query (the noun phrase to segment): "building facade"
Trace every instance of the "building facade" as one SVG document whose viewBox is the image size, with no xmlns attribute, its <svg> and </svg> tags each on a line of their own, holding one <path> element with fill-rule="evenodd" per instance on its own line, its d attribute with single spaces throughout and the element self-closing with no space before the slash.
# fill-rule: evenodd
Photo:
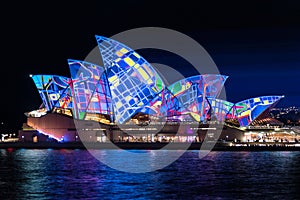
<svg viewBox="0 0 300 200">
<path fill-rule="evenodd" d="M 43 102 L 39 109 L 27 113 L 27 124 L 39 133 L 61 142 L 74 142 L 79 141 L 104 142 L 108 140 L 117 141 L 145 141 L 152 142 L 165 140 L 170 141 L 203 141 L 209 128 L 222 129 L 221 138 L 232 139 L 243 139 L 243 129 L 262 119 L 268 112 L 284 96 L 278 95 L 257 97 L 234 103 L 218 98 L 228 76 L 216 74 L 206 74 L 187 77 L 169 85 L 165 83 L 156 70 L 139 54 L 125 45 L 112 39 L 101 36 L 96 36 L 97 43 L 101 54 L 104 67 L 84 61 L 69 59 L 68 61 L 71 77 L 66 77 L 55 75 L 31 75 Z M 20 131 L 19 137 L 25 137 L 26 131 Z"/>
</svg>

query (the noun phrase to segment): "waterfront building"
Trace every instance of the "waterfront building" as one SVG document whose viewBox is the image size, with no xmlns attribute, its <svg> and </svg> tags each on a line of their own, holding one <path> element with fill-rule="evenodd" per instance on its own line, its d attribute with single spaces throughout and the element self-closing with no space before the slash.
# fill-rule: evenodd
<svg viewBox="0 0 300 200">
<path fill-rule="evenodd" d="M 167 85 L 156 70 L 139 54 L 125 45 L 112 39 L 101 36 L 96 36 L 97 43 L 103 60 L 103 67 L 84 61 L 69 59 L 68 63 L 71 76 L 67 77 L 55 75 L 31 75 L 42 100 L 42 104 L 38 109 L 27 112 L 27 125 L 36 131 L 20 130 L 19 135 L 20 139 L 31 137 L 37 140 L 39 134 L 61 142 L 87 141 L 96 142 L 104 142 L 108 140 L 117 141 L 142 141 L 146 142 L 165 141 L 185 142 L 202 141 L 209 129 L 223 129 L 218 139 L 212 134 L 211 139 L 248 140 L 253 137 L 245 134 L 249 128 L 267 126 L 272 129 L 279 128 L 281 123 L 270 124 L 266 122 L 269 111 L 284 97 L 280 95 L 256 97 L 235 103 L 218 98 L 228 76 L 216 74 L 206 74 L 191 76 Z"/>
</svg>

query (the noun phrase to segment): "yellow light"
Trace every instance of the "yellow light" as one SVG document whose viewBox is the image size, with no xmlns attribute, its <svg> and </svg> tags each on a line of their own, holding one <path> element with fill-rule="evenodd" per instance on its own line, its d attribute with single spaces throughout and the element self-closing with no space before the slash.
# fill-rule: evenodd
<svg viewBox="0 0 300 200">
<path fill-rule="evenodd" d="M 124 54 L 128 52 L 128 50 L 124 48 L 123 48 L 119 51 L 122 52 Z"/>
<path fill-rule="evenodd" d="M 131 67 L 134 66 L 135 63 L 134 62 L 131 58 L 127 57 L 123 60 Z"/>
<path fill-rule="evenodd" d="M 254 102 L 260 102 L 260 98 L 254 98 Z"/>
</svg>

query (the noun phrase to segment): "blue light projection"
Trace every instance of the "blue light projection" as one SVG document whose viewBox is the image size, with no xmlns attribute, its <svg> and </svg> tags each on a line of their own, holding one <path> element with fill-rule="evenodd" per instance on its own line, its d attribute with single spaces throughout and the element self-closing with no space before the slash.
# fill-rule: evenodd
<svg viewBox="0 0 300 200">
<path fill-rule="evenodd" d="M 72 91 L 72 83 L 71 79 L 66 77 L 55 75 L 30 75 L 33 80 L 35 84 L 42 99 L 43 103 L 47 111 L 51 110 L 55 107 L 60 108 L 64 108 L 73 109 L 72 96 L 73 96 Z"/>
<path fill-rule="evenodd" d="M 234 115 L 238 120 L 241 126 L 247 126 L 268 108 L 275 106 L 278 101 L 284 97 L 282 96 L 260 96 L 262 97 L 258 97 L 245 100 L 239 102 L 235 104 L 232 108 L 230 112 L 234 114 Z"/>
<path fill-rule="evenodd" d="M 160 119 L 164 119 L 174 117 L 184 120 L 185 117 L 200 122 L 213 118 L 218 121 L 222 122 L 230 118 L 237 119 L 241 126 L 248 126 L 265 111 L 275 105 L 284 96 L 263 96 L 245 100 L 235 104 L 218 98 L 228 76 L 215 74 L 207 74 L 191 76 L 178 81 L 167 86 L 159 75 L 147 61 L 135 51 L 121 43 L 112 39 L 101 36 L 96 36 L 97 43 L 104 63 L 104 67 L 99 66 L 88 62 L 69 59 L 68 62 L 71 74 L 71 78 L 55 75 L 35 75 L 31 76 L 36 86 L 43 101 L 43 104 L 48 112 L 56 108 L 62 108 L 71 109 L 74 118 L 82 120 L 93 120 L 104 123 L 125 123 L 137 114 L 140 113 L 148 114 Z"/>
<path fill-rule="evenodd" d="M 128 47 L 114 40 L 100 36 L 96 36 L 98 44 L 103 60 L 110 86 L 116 121 L 118 123 L 123 123 L 127 121 L 143 107 L 145 106 L 162 91 L 165 86 L 162 80 L 157 73 L 148 62 L 137 53 Z"/>
<path fill-rule="evenodd" d="M 103 68 L 94 64 L 88 62 L 68 59 L 68 62 L 70 70 L 73 83 L 73 87 L 75 96 L 75 101 L 74 106 L 75 108 L 74 117 L 78 119 L 86 119 L 88 113 L 103 114 L 110 115 L 110 120 L 113 121 L 113 112 L 112 103 L 109 86 L 105 72 Z M 96 114 L 94 117 L 97 118 Z"/>
</svg>

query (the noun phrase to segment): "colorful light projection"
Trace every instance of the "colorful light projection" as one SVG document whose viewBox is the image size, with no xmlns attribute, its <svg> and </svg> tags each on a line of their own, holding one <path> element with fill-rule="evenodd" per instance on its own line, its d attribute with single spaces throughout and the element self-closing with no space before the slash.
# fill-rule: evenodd
<svg viewBox="0 0 300 200">
<path fill-rule="evenodd" d="M 145 106 L 148 110 L 148 112 L 145 112 L 144 109 L 141 109 L 141 112 L 154 116 L 161 119 L 161 120 L 165 120 L 167 117 L 174 116 L 179 116 L 183 113 L 182 112 L 181 108 L 183 107 L 180 103 L 178 99 L 167 89 L 169 88 L 164 88 L 160 93 Z"/>
<path fill-rule="evenodd" d="M 57 108 L 62 108 L 73 109 L 72 94 L 72 80 L 69 78 L 61 76 L 55 75 L 30 75 L 33 80 L 35 84 L 42 99 L 43 103 L 43 104 L 48 112 L 49 111 L 56 107 Z"/>
<path fill-rule="evenodd" d="M 207 98 L 208 101 L 210 105 L 211 110 L 210 111 L 211 118 L 221 122 L 225 121 L 225 119 L 229 118 L 227 117 L 232 118 L 231 116 L 228 116 L 228 114 L 233 106 L 234 106 L 234 103 L 233 103 L 220 99 L 211 98 Z"/>
<path fill-rule="evenodd" d="M 260 96 L 262 97 L 258 97 L 249 99 L 236 103 L 232 108 L 230 112 L 234 114 L 234 115 L 238 120 L 240 124 L 240 125 L 245 127 L 247 126 L 261 114 L 266 110 L 270 108 L 275 106 L 278 101 L 284 97 L 282 96 Z"/>
<path fill-rule="evenodd" d="M 148 62 L 137 53 L 128 47 L 112 39 L 100 36 L 96 36 L 96 37 L 106 71 L 110 87 L 115 114 L 115 119 L 117 123 L 123 123 L 128 120 L 142 108 L 145 106 L 162 91 L 165 85 L 158 74 Z"/>
<path fill-rule="evenodd" d="M 178 81 L 168 86 L 169 89 L 179 100 L 183 105 L 184 109 L 183 113 L 189 113 L 195 120 L 199 122 L 209 118 L 209 111 L 210 107 L 208 102 L 207 102 L 206 98 L 215 98 L 219 96 L 220 92 L 223 87 L 226 80 L 228 76 L 212 74 L 206 74 L 202 75 L 198 75 L 186 78 Z"/>
<path fill-rule="evenodd" d="M 100 36 L 96 36 L 98 44 L 104 64 L 104 68 L 88 62 L 75 60 L 68 60 L 68 62 L 71 74 L 71 78 L 54 75 L 37 75 L 31 76 L 41 96 L 45 108 L 49 111 L 56 107 L 73 109 L 73 117 L 77 119 L 102 121 L 103 117 L 109 122 L 124 123 L 139 112 L 160 117 L 173 117 L 184 120 L 191 117 L 198 122 L 202 122 L 213 117 L 219 121 L 223 121 L 227 118 L 237 118 L 241 126 L 247 126 L 265 111 L 275 105 L 284 96 L 268 96 L 258 97 L 242 101 L 235 104 L 221 99 L 217 99 L 221 91 L 228 76 L 213 74 L 207 74 L 188 77 L 166 86 L 159 75 L 147 61 L 134 51 L 128 47 L 114 40 Z"/>
<path fill-rule="evenodd" d="M 87 119 L 87 117 L 91 118 L 91 113 L 95 114 L 102 114 L 109 115 L 112 122 L 113 120 L 113 112 L 112 103 L 109 86 L 105 72 L 103 68 L 94 64 L 88 62 L 68 59 L 68 62 L 72 78 L 75 97 L 74 109 L 75 111 L 73 116 L 77 119 Z M 97 119 L 97 115 L 93 116 Z"/>
</svg>

